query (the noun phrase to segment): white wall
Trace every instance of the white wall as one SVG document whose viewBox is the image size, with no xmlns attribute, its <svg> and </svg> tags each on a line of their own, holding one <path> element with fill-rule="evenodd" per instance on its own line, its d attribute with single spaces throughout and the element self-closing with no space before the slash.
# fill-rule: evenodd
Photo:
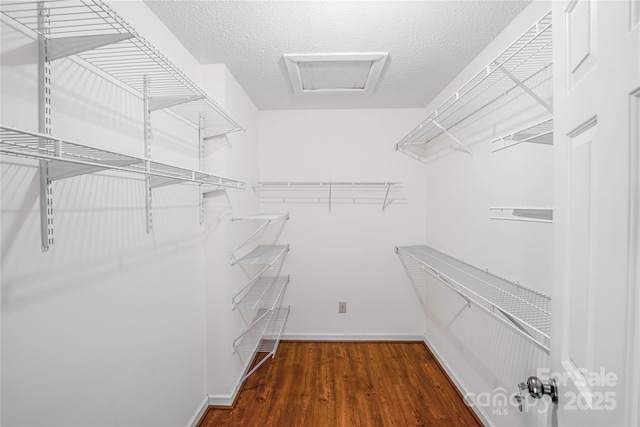
<svg viewBox="0 0 640 427">
<path fill-rule="evenodd" d="M 544 118 L 548 113 L 526 95 L 511 94 L 455 131 L 456 136 L 469 146 L 475 156 L 451 149 L 454 144 L 451 140 L 434 144 L 426 161 L 426 243 L 467 262 L 551 296 L 552 262 L 552 224 L 490 220 L 489 206 L 553 206 L 553 149 L 549 146 L 526 143 L 492 154 L 490 140 Z M 539 348 L 476 307 L 467 308 L 464 300 L 444 285 L 431 278 L 426 283 L 426 338 L 441 360 L 454 375 L 467 393 L 478 398 L 477 407 L 489 422 L 496 425 L 541 425 L 549 412 L 538 413 L 537 407 L 522 415 L 512 403 L 505 406 L 492 400 L 501 396 L 509 398 L 517 391 L 517 384 L 549 365 L 548 356 Z M 550 9 L 549 2 L 534 2 L 468 67 L 427 108 L 429 113 L 530 27 Z M 539 90 L 547 99 L 551 98 L 552 85 L 550 80 L 540 84 Z"/>
<path fill-rule="evenodd" d="M 422 318 L 420 307 L 394 251 L 396 245 L 422 241 L 424 234 L 424 194 L 423 165 L 394 151 L 394 145 L 425 113 L 420 109 L 363 110 L 260 111 L 260 181 L 401 181 L 406 204 L 392 204 L 382 213 L 380 204 L 334 204 L 330 213 L 326 204 L 276 203 L 260 203 L 262 212 L 290 212 L 290 219 L 283 228 L 279 241 L 292 245 L 284 267 L 291 276 L 291 283 L 285 296 L 285 304 L 291 304 L 291 312 L 285 333 L 287 337 L 305 339 L 410 338 L 422 335 Z M 347 301 L 347 314 L 338 314 L 339 300 Z"/>
<path fill-rule="evenodd" d="M 227 285 L 209 270 L 211 252 L 227 253 L 236 232 L 228 229 L 223 240 L 212 241 L 217 225 L 236 196 L 246 204 L 255 199 L 250 191 L 238 191 L 246 196 L 218 194 L 207 206 L 205 224 L 199 225 L 198 187 L 185 185 L 163 187 L 153 191 L 153 233 L 145 233 L 144 183 L 140 177 L 112 172 L 81 176 L 53 183 L 55 243 L 47 253 L 40 250 L 38 173 L 36 162 L 3 156 L 0 166 L 2 175 L 1 235 L 2 255 L 2 426 L 56 426 L 164 426 L 188 425 L 197 416 L 212 387 L 207 381 L 207 371 L 211 371 L 213 384 L 223 368 L 212 369 L 213 351 L 230 351 L 230 342 L 216 350 L 206 338 L 211 324 L 209 301 L 212 287 Z M 142 100 L 67 58 L 53 63 L 53 135 L 143 156 Z M 26 35 L 2 23 L 2 124 L 37 130 L 36 43 Z M 200 65 L 141 2 L 113 2 L 112 6 L 193 79 L 214 88 L 216 97 L 239 119 L 257 122 L 255 109 L 230 77 L 222 85 L 200 80 Z M 198 169 L 197 130 L 162 111 L 153 113 L 153 159 Z M 249 133 L 233 135 L 208 143 L 206 171 L 248 181 L 257 173 L 256 127 Z"/>
<path fill-rule="evenodd" d="M 221 171 L 247 183 L 247 191 L 221 192 L 213 195 L 207 199 L 205 212 L 204 237 L 207 333 L 206 332 L 208 381 L 207 390 L 211 404 L 230 405 L 240 385 L 239 381 L 250 359 L 233 352 L 233 340 L 248 326 L 237 310 L 232 310 L 232 297 L 247 283 L 246 278 L 239 267 L 230 265 L 230 255 L 255 229 L 257 225 L 245 222 L 230 221 L 233 216 L 250 215 L 259 212 L 257 200 L 250 184 L 257 181 L 258 169 L 258 111 L 251 101 L 223 64 L 202 66 L 205 90 L 212 94 L 218 93 L 226 110 L 245 127 L 245 131 L 237 132 L 211 142 L 206 151 L 206 165 L 209 169 Z"/>
</svg>

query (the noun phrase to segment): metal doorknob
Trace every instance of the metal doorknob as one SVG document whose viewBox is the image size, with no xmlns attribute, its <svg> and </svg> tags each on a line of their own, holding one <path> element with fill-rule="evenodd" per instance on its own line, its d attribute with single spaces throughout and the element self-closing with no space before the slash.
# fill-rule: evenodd
<svg viewBox="0 0 640 427">
<path fill-rule="evenodd" d="M 532 376 L 528 378 L 527 382 L 518 384 L 518 395 L 516 395 L 516 399 L 518 402 L 520 411 L 522 411 L 522 403 L 526 398 L 521 394 L 525 390 L 529 391 L 529 395 L 537 399 L 541 399 L 544 395 L 548 395 L 550 397 L 553 404 L 558 404 L 558 388 L 556 382 L 553 378 L 550 378 L 548 384 L 544 384 L 538 377 Z"/>
</svg>

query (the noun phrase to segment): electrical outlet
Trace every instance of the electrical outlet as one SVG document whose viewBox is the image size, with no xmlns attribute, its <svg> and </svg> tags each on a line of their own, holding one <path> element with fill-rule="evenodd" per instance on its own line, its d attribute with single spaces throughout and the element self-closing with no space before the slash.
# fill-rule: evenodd
<svg viewBox="0 0 640 427">
<path fill-rule="evenodd" d="M 338 313 L 346 313 L 347 311 L 347 302 L 345 301 L 339 301 L 338 304 Z"/>
</svg>

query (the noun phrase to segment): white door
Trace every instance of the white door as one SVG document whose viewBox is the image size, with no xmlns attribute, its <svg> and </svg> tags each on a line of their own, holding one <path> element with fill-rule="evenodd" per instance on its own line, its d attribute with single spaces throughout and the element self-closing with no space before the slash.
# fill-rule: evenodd
<svg viewBox="0 0 640 427">
<path fill-rule="evenodd" d="M 551 372 L 559 378 L 559 403 L 550 414 L 551 425 L 564 426 L 574 425 L 587 426 L 640 425 L 639 406 L 640 327 L 638 313 L 640 306 L 639 256 L 640 148 L 640 0 L 576 0 L 553 2 L 554 62 L 554 122 L 555 178 L 554 244 L 555 258 L 552 306 Z"/>
</svg>

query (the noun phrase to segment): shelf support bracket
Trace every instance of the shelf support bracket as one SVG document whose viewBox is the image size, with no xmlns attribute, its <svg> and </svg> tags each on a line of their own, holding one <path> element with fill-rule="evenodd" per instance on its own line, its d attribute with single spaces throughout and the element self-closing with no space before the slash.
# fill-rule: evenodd
<svg viewBox="0 0 640 427">
<path fill-rule="evenodd" d="M 48 60 L 52 61 L 81 53 L 90 50 L 132 38 L 134 34 L 126 33 L 120 34 L 97 35 L 85 36 L 76 36 L 53 39 L 49 40 Z"/>
<path fill-rule="evenodd" d="M 177 96 L 157 97 L 153 97 L 149 99 L 149 111 L 153 112 L 157 110 L 168 108 L 186 103 L 192 102 L 198 100 L 206 98 L 204 95 L 195 95 L 193 96 Z"/>
<path fill-rule="evenodd" d="M 267 221 L 255 230 L 245 241 L 241 243 L 237 249 L 233 251 L 230 257 L 231 259 L 231 265 L 233 266 L 237 262 L 237 258 L 235 257 L 236 253 L 251 241 L 258 235 L 262 235 L 261 234 L 271 222 L 272 221 L 268 220 Z M 272 266 L 267 266 L 270 267 Z"/>
<path fill-rule="evenodd" d="M 48 167 L 48 176 L 50 181 L 54 181 L 71 177 L 90 174 L 101 171 L 109 170 L 109 166 L 93 166 L 85 164 L 75 164 L 62 161 L 50 161 Z M 141 162 L 136 159 L 128 159 L 126 160 L 113 160 L 107 161 L 103 160 L 102 163 L 107 163 L 119 168 L 129 166 L 139 163 Z"/>
<path fill-rule="evenodd" d="M 544 108 L 551 113 L 553 113 L 553 107 L 546 102 L 539 96 L 523 83 L 515 76 L 503 67 L 503 66 L 499 66 L 498 69 L 503 73 L 524 91 L 537 101 Z"/>
<path fill-rule="evenodd" d="M 435 120 L 429 117 L 428 118 L 433 124 L 439 128 L 448 136 L 452 139 L 465 151 L 473 158 L 473 154 L 471 150 L 466 146 L 456 137 L 448 131 Z"/>
<path fill-rule="evenodd" d="M 45 7 L 45 2 L 39 1 L 38 6 L 38 47 L 39 51 L 38 72 L 38 122 L 39 132 L 51 136 L 51 64 L 48 53 L 50 47 L 49 42 L 44 36 L 50 34 L 50 20 L 49 9 Z M 51 181 L 49 177 L 49 162 L 44 160 L 39 160 L 40 202 L 41 244 L 42 251 L 47 251 L 54 242 L 53 215 L 53 194 Z M 41 141 L 41 148 L 45 148 L 46 141 Z"/>
<path fill-rule="evenodd" d="M 144 144 L 146 163 L 146 171 L 151 173 L 151 149 L 152 143 L 151 120 L 151 116 L 149 106 L 150 81 L 146 74 L 144 77 L 143 93 L 144 123 Z M 152 187 L 151 178 L 148 174 L 145 179 L 145 203 L 146 225 L 146 231 L 148 235 L 153 230 L 152 214 Z"/>
<path fill-rule="evenodd" d="M 384 200 L 383 199 L 382 211 L 384 212 L 386 207 L 388 206 L 387 202 L 389 193 L 390 191 L 391 183 L 387 183 L 387 187 Z M 390 201 L 389 204 L 391 203 Z"/>
</svg>

